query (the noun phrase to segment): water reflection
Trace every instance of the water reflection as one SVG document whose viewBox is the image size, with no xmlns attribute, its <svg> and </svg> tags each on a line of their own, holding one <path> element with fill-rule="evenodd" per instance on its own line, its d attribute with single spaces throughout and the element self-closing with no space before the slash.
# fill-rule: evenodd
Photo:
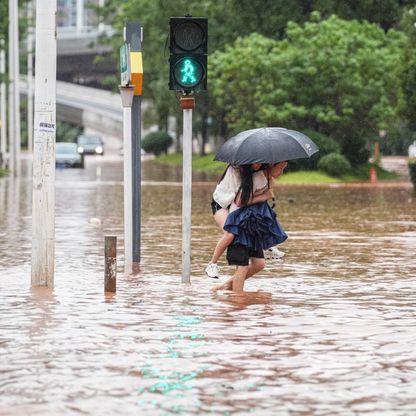
<svg viewBox="0 0 416 416">
<path fill-rule="evenodd" d="M 216 282 L 204 277 L 204 267 L 220 234 L 211 217 L 209 204 L 214 184 L 195 179 L 193 190 L 192 256 L 192 285 L 181 285 L 181 201 L 180 172 L 143 163 L 142 216 L 142 263 L 135 275 L 123 276 L 122 168 L 119 158 L 87 158 L 86 168 L 56 171 L 56 264 L 55 289 L 30 288 L 31 202 L 29 177 L 0 179 L 0 390 L 0 414 L 11 415 L 119 414 L 172 415 L 232 415 L 315 415 L 332 414 L 412 415 L 416 413 L 416 337 L 414 321 L 416 310 L 416 261 L 416 202 L 408 186 L 381 188 L 277 187 L 278 213 L 290 237 L 282 248 L 286 253 L 284 262 L 269 262 L 265 271 L 247 282 L 247 294 L 224 292 L 214 295 L 209 290 Z M 103 293 L 103 235 L 118 236 L 118 292 L 110 297 Z M 224 280 L 234 269 L 223 264 Z"/>
</svg>

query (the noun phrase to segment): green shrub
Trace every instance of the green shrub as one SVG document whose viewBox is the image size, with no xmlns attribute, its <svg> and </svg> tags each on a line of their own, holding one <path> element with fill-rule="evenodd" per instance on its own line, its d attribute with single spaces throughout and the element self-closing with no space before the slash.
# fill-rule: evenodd
<svg viewBox="0 0 416 416">
<path fill-rule="evenodd" d="M 153 153 L 156 155 L 160 155 L 162 152 L 167 153 L 168 148 L 172 145 L 173 141 L 172 137 L 167 133 L 163 131 L 155 131 L 157 132 L 152 132 L 146 135 L 142 142 L 142 147 L 145 151 L 149 153 Z"/>
<path fill-rule="evenodd" d="M 319 160 L 318 164 L 318 168 L 322 170 L 332 176 L 340 176 L 349 172 L 351 168 L 349 161 L 342 155 L 338 153 L 330 153 Z"/>
<path fill-rule="evenodd" d="M 412 181 L 415 191 L 416 189 L 416 159 L 409 159 L 408 164 L 409 172 L 411 181 Z"/>
<path fill-rule="evenodd" d="M 310 158 L 291 161 L 290 160 L 288 169 L 289 171 L 306 170 L 317 170 L 318 161 L 323 157 L 331 153 L 340 153 L 341 151 L 339 144 L 334 140 L 330 137 L 312 130 L 304 130 L 302 132 L 312 139 L 319 149 L 319 151 Z"/>
</svg>

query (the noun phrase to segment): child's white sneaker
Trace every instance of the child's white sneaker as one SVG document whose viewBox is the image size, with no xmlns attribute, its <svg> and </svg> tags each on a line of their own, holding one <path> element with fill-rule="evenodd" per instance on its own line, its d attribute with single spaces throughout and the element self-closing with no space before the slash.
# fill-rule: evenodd
<svg viewBox="0 0 416 416">
<path fill-rule="evenodd" d="M 206 273 L 209 277 L 218 279 L 219 275 L 219 268 L 217 264 L 215 263 L 210 263 L 206 266 L 205 271 Z"/>
<path fill-rule="evenodd" d="M 265 259 L 271 260 L 276 259 L 280 259 L 284 257 L 285 253 L 281 251 L 274 247 L 264 251 Z"/>
</svg>

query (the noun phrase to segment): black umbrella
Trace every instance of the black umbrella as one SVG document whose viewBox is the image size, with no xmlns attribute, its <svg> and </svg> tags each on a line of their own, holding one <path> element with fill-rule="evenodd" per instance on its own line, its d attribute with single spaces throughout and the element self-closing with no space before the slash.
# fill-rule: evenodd
<svg viewBox="0 0 416 416">
<path fill-rule="evenodd" d="M 215 156 L 215 160 L 226 162 L 233 165 L 239 165 L 250 164 L 259 162 L 264 163 L 277 163 L 281 161 L 305 158 L 309 158 L 319 150 L 316 144 L 307 136 L 297 131 L 276 127 L 262 128 L 247 130 L 236 135 L 226 141 Z"/>
</svg>

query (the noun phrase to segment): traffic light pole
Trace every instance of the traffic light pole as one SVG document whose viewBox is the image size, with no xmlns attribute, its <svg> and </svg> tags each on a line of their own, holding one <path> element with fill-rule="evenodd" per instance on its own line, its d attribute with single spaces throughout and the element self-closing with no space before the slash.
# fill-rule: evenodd
<svg viewBox="0 0 416 416">
<path fill-rule="evenodd" d="M 195 107 L 194 92 L 205 91 L 207 87 L 208 19 L 187 15 L 183 17 L 170 17 L 169 22 L 169 90 L 181 91 L 182 95 L 180 102 L 183 113 L 183 187 L 182 210 L 182 283 L 190 283 L 191 267 L 191 207 L 192 185 L 192 111 Z"/>
<path fill-rule="evenodd" d="M 182 209 L 182 283 L 190 283 L 191 267 L 191 211 L 192 181 L 192 111 L 195 107 L 195 98 L 189 94 L 181 97 L 180 103 L 183 110 L 183 186 Z"/>
</svg>

